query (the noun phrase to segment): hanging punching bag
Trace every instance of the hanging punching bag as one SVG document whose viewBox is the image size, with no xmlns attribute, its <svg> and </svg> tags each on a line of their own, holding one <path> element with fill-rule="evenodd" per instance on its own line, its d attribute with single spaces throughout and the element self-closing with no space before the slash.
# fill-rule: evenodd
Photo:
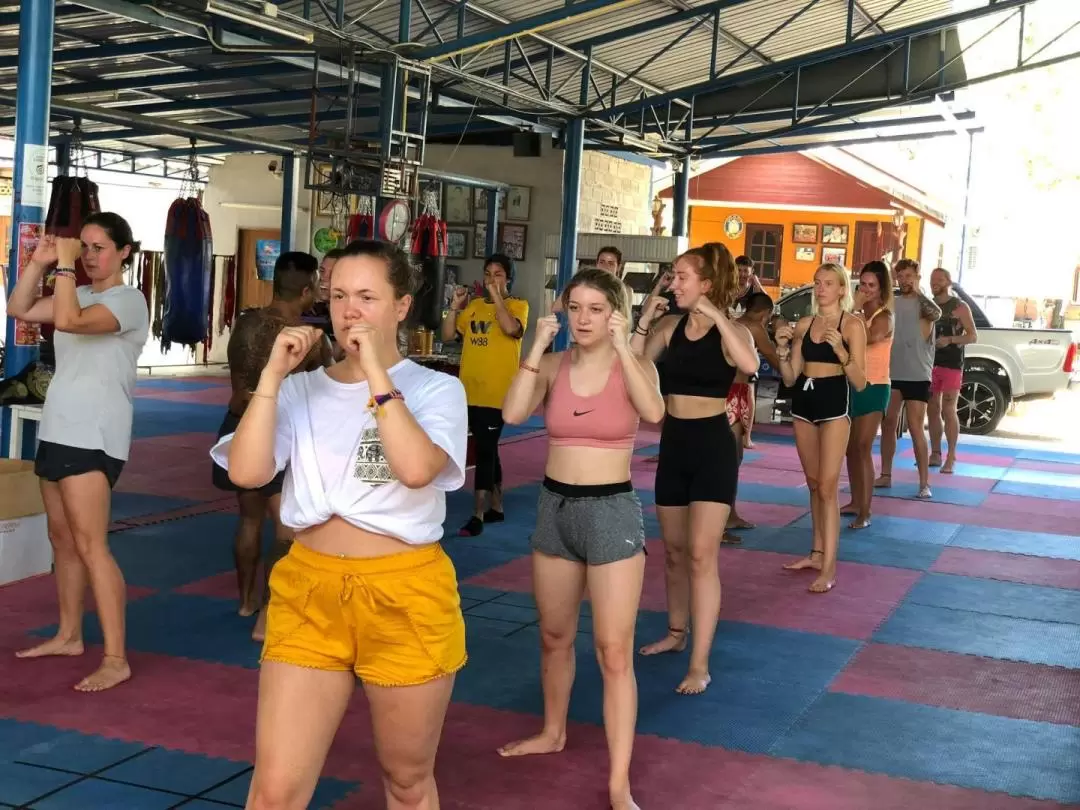
<svg viewBox="0 0 1080 810">
<path fill-rule="evenodd" d="M 414 318 L 417 323 L 433 331 L 440 328 L 445 301 L 447 238 L 446 224 L 434 208 L 428 208 L 414 223 L 413 230 L 412 253 L 422 272 L 422 281 L 416 299 Z"/>
<path fill-rule="evenodd" d="M 166 283 L 161 342 L 162 351 L 168 351 L 172 343 L 179 343 L 191 349 L 206 339 L 212 273 L 213 269 L 212 244 L 209 219 L 198 198 L 177 199 L 171 206 L 167 218 L 164 255 Z"/>
<path fill-rule="evenodd" d="M 56 237 L 78 239 L 85 221 L 90 215 L 101 212 L 97 185 L 85 177 L 57 176 L 52 183 L 50 201 L 45 223 L 45 233 Z M 54 361 L 52 342 L 55 329 L 51 324 L 42 324 L 41 329 L 42 341 L 41 352 L 42 360 L 51 366 Z M 76 262 L 76 284 L 80 286 L 90 284 L 90 279 L 86 274 L 80 257 Z M 41 295 L 50 297 L 53 293 L 53 280 L 48 278 Z"/>
</svg>

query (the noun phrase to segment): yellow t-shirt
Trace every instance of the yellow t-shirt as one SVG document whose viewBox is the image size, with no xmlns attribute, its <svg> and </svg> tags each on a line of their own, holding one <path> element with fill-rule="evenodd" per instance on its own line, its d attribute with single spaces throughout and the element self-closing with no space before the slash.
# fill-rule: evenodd
<svg viewBox="0 0 1080 810">
<path fill-rule="evenodd" d="M 467 401 L 470 406 L 487 407 L 501 409 L 507 392 L 519 366 L 522 339 L 507 336 L 497 322 L 495 305 L 477 297 L 457 315 L 456 330 L 463 340 L 459 377 L 466 391 Z M 526 300 L 508 297 L 505 301 L 506 310 L 525 328 L 528 322 L 529 306 Z"/>
</svg>

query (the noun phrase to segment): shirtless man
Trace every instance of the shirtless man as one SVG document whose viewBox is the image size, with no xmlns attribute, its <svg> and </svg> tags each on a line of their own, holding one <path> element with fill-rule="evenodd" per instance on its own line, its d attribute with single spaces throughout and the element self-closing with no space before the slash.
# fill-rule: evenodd
<svg viewBox="0 0 1080 810">
<path fill-rule="evenodd" d="M 231 333 L 227 350 L 232 388 L 228 409 L 218 434 L 219 438 L 235 431 L 252 395 L 279 332 L 286 326 L 297 326 L 303 323 L 302 313 L 310 309 L 316 298 L 318 264 L 311 255 L 299 251 L 281 254 L 275 266 L 272 303 L 264 308 L 248 310 L 240 315 Z M 242 490 L 231 482 L 226 469 L 213 465 L 213 483 L 218 489 L 237 493 L 240 518 L 234 542 L 234 554 L 240 598 L 239 615 L 247 617 L 259 612 L 252 638 L 261 642 L 265 631 L 265 611 L 259 610 L 269 592 L 266 587 L 262 603 L 256 595 L 256 578 L 261 552 L 261 533 L 264 517 L 271 517 L 275 528 L 275 542 L 270 556 L 265 565 L 267 581 L 275 562 L 286 554 L 292 539 L 292 532 L 281 524 L 279 510 L 284 473 L 279 474 L 267 485 L 257 490 Z M 296 371 L 308 371 L 332 363 L 330 341 L 325 337 L 313 347 L 306 361 Z"/>
<path fill-rule="evenodd" d="M 748 329 L 758 351 L 773 368 L 779 368 L 779 359 L 767 328 L 772 315 L 774 304 L 771 298 L 763 292 L 753 292 L 746 298 L 744 313 L 735 321 Z M 754 387 L 751 383 L 751 375 L 738 372 L 727 399 L 728 415 L 736 438 L 738 461 L 741 466 L 745 450 L 744 439 L 751 429 L 754 411 L 753 407 Z M 726 529 L 752 529 L 755 525 L 737 514 L 737 506 L 733 505 Z M 737 535 L 725 532 L 722 543 L 741 543 Z"/>
</svg>

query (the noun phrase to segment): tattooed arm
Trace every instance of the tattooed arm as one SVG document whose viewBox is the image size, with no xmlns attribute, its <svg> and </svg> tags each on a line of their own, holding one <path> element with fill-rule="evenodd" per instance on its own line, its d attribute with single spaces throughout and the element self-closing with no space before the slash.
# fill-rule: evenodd
<svg viewBox="0 0 1080 810">
<path fill-rule="evenodd" d="M 930 298 L 921 293 L 918 295 L 920 306 L 920 318 L 931 323 L 936 323 L 941 317 L 942 313 L 940 307 Z"/>
</svg>

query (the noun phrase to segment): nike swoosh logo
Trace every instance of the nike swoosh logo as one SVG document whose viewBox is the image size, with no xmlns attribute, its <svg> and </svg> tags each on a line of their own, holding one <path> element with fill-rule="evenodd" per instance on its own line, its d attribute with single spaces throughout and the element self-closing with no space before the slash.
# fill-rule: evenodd
<svg viewBox="0 0 1080 810">
<path fill-rule="evenodd" d="M 572 414 L 576 417 L 588 414 L 588 413 L 592 413 L 594 409 L 593 409 L 586 411 L 582 411 L 580 412 L 575 410 Z"/>
</svg>

